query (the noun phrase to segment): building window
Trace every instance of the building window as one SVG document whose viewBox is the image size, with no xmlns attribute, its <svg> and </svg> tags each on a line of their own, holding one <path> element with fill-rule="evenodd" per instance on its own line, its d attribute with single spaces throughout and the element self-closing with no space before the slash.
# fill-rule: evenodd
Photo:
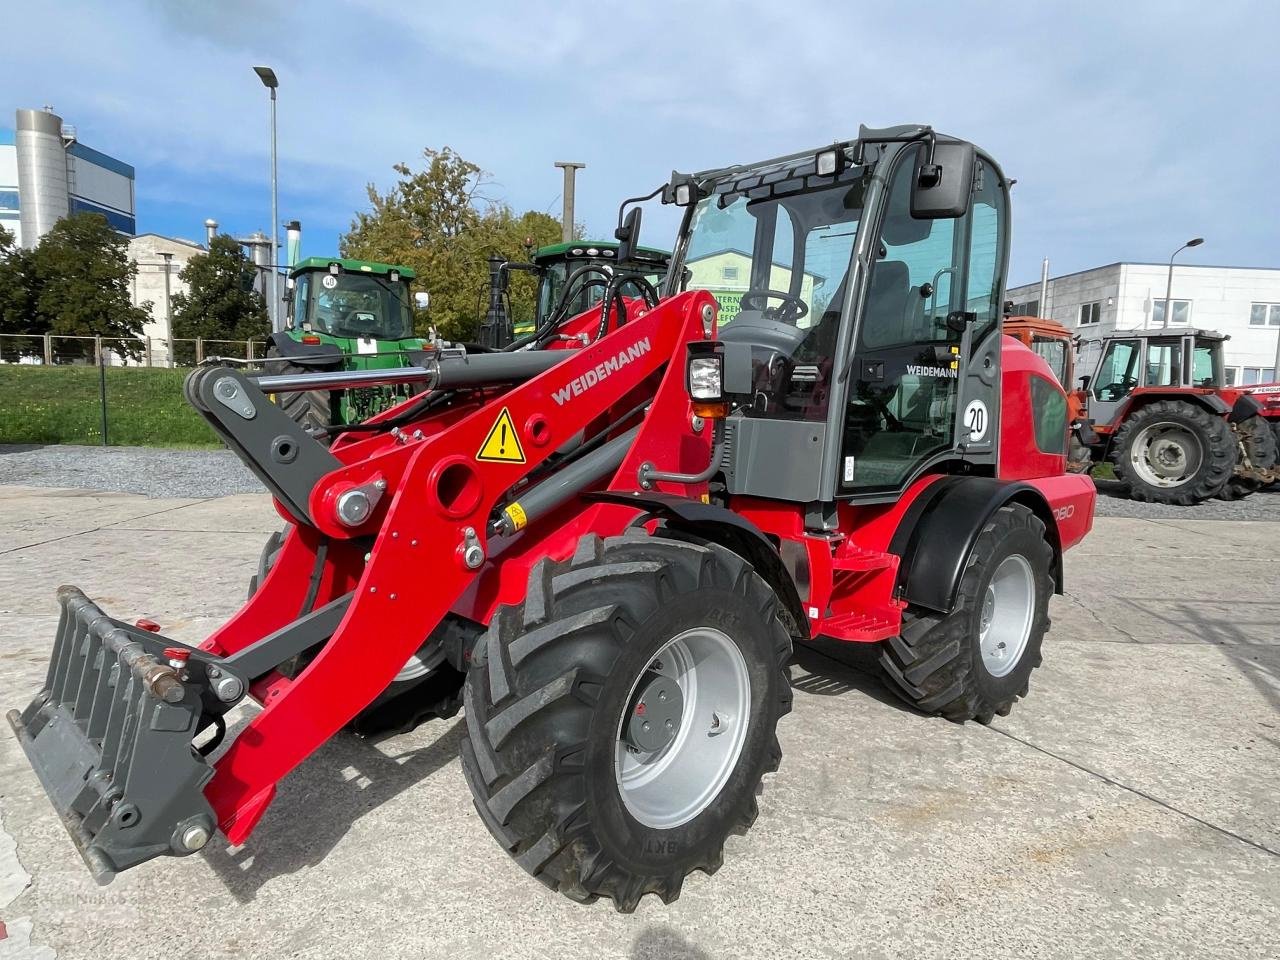
<svg viewBox="0 0 1280 960">
<path fill-rule="evenodd" d="M 1084 303 L 1080 305 L 1078 322 L 1080 326 L 1100 324 L 1101 308 L 1102 304 L 1100 300 L 1095 302 Z"/>
<path fill-rule="evenodd" d="M 739 278 L 739 267 L 735 265 L 731 266 L 724 266 L 722 269 L 722 279 L 729 281 L 737 281 Z"/>
<path fill-rule="evenodd" d="M 1244 367 L 1243 372 L 1242 384 L 1246 386 L 1262 383 L 1269 383 L 1275 381 L 1275 373 L 1274 368 Z"/>
<path fill-rule="evenodd" d="M 1184 325 L 1189 323 L 1191 310 L 1191 300 L 1174 299 L 1171 324 L 1178 325 Z M 1163 299 L 1153 300 L 1152 319 L 1152 326 L 1164 326 L 1165 300 Z"/>
<path fill-rule="evenodd" d="M 1253 303 L 1251 306 L 1249 322 L 1250 326 L 1265 326 L 1280 327 L 1280 304 L 1274 303 Z"/>
<path fill-rule="evenodd" d="M 1225 385 L 1229 387 L 1235 386 L 1238 381 L 1238 369 L 1233 367 L 1227 367 L 1225 370 Z"/>
</svg>

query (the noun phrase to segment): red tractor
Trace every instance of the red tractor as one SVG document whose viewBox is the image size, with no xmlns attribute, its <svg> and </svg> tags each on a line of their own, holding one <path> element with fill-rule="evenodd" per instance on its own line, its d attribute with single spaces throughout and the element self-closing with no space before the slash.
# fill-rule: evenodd
<svg viewBox="0 0 1280 960">
<path fill-rule="evenodd" d="M 776 725 L 792 704 L 787 670 L 793 644 L 820 637 L 877 647 L 885 681 L 911 706 L 957 721 L 988 721 L 1026 695 L 1048 625 L 1048 598 L 1063 587 L 1062 554 L 1090 531 L 1096 494 L 1089 478 L 1066 473 L 1066 397 L 1043 360 L 1000 332 L 1009 235 L 1007 179 L 993 160 L 969 143 L 906 125 L 765 162 L 676 176 L 652 195 L 686 208 L 671 268 L 659 297 L 624 298 L 620 271 L 596 308 L 558 322 L 518 350 L 436 350 L 408 369 L 251 376 L 230 368 L 200 368 L 186 381 L 188 398 L 271 491 L 289 528 L 274 563 L 242 609 L 196 648 L 108 616 L 74 587 L 58 591 L 63 615 L 44 688 L 24 711 L 9 714 L 18 737 L 93 875 L 101 881 L 157 856 L 196 852 L 219 829 L 233 845 L 245 842 L 288 773 L 351 722 L 405 724 L 466 709 L 462 764 L 480 816 L 506 852 L 546 885 L 584 903 L 603 896 L 628 911 L 648 892 L 673 901 L 690 871 L 718 869 L 726 838 L 752 826 L 761 779 L 781 763 Z M 416 383 L 424 391 L 321 446 L 266 397 L 269 392 Z M 713 295 L 731 264 L 742 268 L 741 312 L 719 331 Z M 641 211 L 627 201 L 618 234 L 625 250 L 637 242 Z M 223 717 L 247 697 L 260 708 L 233 738 Z"/>
<path fill-rule="evenodd" d="M 1101 340 L 1082 340 L 1054 321 L 1041 318 L 1019 317 L 1006 319 L 1005 330 L 1046 359 L 1066 389 L 1070 390 L 1077 360 L 1072 349 L 1097 356 L 1091 375 L 1080 377 L 1080 385 L 1068 397 L 1073 428 L 1071 468 L 1086 471 L 1107 460 L 1134 500 L 1189 505 L 1212 498 L 1239 499 L 1280 478 L 1277 462 L 1277 441 L 1280 437 L 1280 387 L 1272 404 L 1264 388 L 1223 387 L 1222 345 L 1228 336 L 1206 330 L 1119 331 Z"/>
</svg>

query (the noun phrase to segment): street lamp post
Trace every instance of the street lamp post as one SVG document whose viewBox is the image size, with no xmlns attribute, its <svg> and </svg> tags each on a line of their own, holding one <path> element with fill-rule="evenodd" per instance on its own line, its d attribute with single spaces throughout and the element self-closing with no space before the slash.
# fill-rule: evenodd
<svg viewBox="0 0 1280 960">
<path fill-rule="evenodd" d="M 1173 309 L 1172 293 L 1173 265 L 1174 258 L 1184 249 L 1196 247 L 1204 243 L 1204 238 L 1198 237 L 1187 241 L 1170 256 L 1169 263 L 1166 295 L 1162 329 L 1167 329 L 1170 323 L 1170 319 Z"/>
<path fill-rule="evenodd" d="M 270 257 L 271 277 L 271 300 L 270 313 L 273 331 L 280 331 L 280 294 L 278 284 L 278 220 L 277 167 L 277 133 L 276 108 L 278 80 L 273 70 L 266 66 L 254 66 L 254 71 L 270 93 L 271 152 L 271 253 Z"/>
</svg>

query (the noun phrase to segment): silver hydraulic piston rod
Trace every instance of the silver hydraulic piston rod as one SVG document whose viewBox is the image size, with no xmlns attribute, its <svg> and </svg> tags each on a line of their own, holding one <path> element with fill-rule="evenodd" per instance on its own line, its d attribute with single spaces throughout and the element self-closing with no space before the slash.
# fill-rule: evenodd
<svg viewBox="0 0 1280 960">
<path fill-rule="evenodd" d="M 281 393 L 318 390 L 336 390 L 404 384 L 425 384 L 428 389 L 449 389 L 529 380 L 560 362 L 569 354 L 565 351 L 527 351 L 440 356 L 426 358 L 421 365 L 369 370 L 343 370 L 261 375 L 250 378 L 263 393 Z"/>
</svg>

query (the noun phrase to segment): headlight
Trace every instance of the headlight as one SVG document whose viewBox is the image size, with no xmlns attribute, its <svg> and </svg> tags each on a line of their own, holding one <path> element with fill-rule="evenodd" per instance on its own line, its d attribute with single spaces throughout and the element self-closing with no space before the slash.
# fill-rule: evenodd
<svg viewBox="0 0 1280 960">
<path fill-rule="evenodd" d="M 688 388 L 691 399 L 698 401 L 719 401 L 723 394 L 723 372 L 722 357 L 718 355 L 712 356 L 694 357 L 690 359 L 688 370 Z"/>
</svg>

